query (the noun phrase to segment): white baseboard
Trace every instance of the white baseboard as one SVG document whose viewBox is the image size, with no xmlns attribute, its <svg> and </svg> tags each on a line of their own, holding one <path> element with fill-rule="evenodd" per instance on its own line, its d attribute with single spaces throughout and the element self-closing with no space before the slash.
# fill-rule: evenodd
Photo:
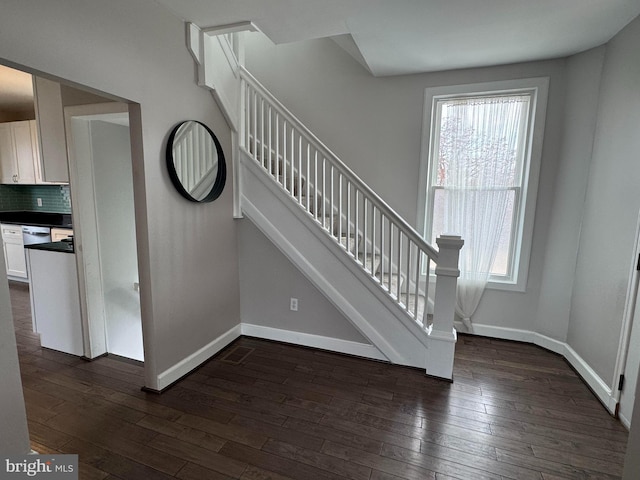
<svg viewBox="0 0 640 480">
<path fill-rule="evenodd" d="M 625 417 L 622 413 L 619 412 L 618 417 L 623 426 L 628 430 L 630 430 L 631 426 L 631 421 Z"/>
<path fill-rule="evenodd" d="M 615 414 L 615 411 L 617 402 L 613 395 L 613 391 L 591 367 L 585 362 L 583 358 L 568 345 L 565 344 L 565 352 L 564 356 L 580 375 L 587 383 L 596 395 L 609 411 L 610 413 Z"/>
<path fill-rule="evenodd" d="M 311 334 L 292 331 L 245 323 L 241 323 L 241 329 L 242 335 L 250 336 L 310 347 L 378 360 L 389 361 L 375 346 L 367 344 Z"/>
<path fill-rule="evenodd" d="M 215 339 L 211 342 L 163 372 L 157 376 L 157 390 L 160 391 L 172 384 L 196 368 L 221 350 L 241 335 L 241 325 L 237 325 Z"/>
<path fill-rule="evenodd" d="M 518 329 L 487 325 L 477 324 L 473 324 L 473 332 L 468 332 L 461 322 L 456 321 L 455 326 L 458 332 L 509 340 L 520 341 L 537 345 L 563 356 L 579 374 L 611 414 L 614 414 L 616 407 L 616 401 L 613 395 L 612 389 L 606 383 L 588 364 L 575 350 L 565 343 L 535 332 Z"/>
<path fill-rule="evenodd" d="M 389 361 L 375 346 L 367 344 L 317 335 L 245 323 L 241 323 L 232 328 L 208 344 L 157 376 L 157 390 L 162 390 L 181 378 L 217 353 L 241 335 L 245 335 L 342 353 L 371 359 Z M 508 340 L 520 341 L 537 345 L 564 356 L 589 386 L 612 415 L 615 411 L 616 403 L 612 390 L 578 353 L 567 344 L 538 333 L 525 330 L 478 324 L 474 324 L 472 334 Z M 466 330 L 462 324 L 456 321 L 456 327 L 461 333 Z"/>
</svg>

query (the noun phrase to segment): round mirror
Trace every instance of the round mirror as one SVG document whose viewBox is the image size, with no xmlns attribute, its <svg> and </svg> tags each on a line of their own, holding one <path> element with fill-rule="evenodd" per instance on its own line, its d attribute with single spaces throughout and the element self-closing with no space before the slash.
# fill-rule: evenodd
<svg viewBox="0 0 640 480">
<path fill-rule="evenodd" d="M 187 199 L 194 202 L 210 202 L 216 199 L 222 193 L 226 179 L 226 165 L 223 151 L 218 140 L 212 131 L 202 123 L 195 121 L 185 121 L 177 125 L 172 131 L 168 140 L 166 154 L 167 165 L 172 182 L 178 191 Z"/>
</svg>

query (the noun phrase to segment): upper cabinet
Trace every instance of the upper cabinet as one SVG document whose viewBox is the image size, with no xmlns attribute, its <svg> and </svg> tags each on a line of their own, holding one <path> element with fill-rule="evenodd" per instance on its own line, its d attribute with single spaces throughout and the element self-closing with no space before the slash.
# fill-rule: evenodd
<svg viewBox="0 0 640 480">
<path fill-rule="evenodd" d="M 40 170 L 40 159 L 37 138 L 37 128 L 34 120 L 0 123 L 0 183 L 9 184 L 30 184 L 41 183 Z"/>
<path fill-rule="evenodd" d="M 34 95 L 36 115 L 36 120 L 38 124 L 40 143 L 40 153 L 42 169 L 42 180 L 47 183 L 68 183 L 69 179 L 65 130 L 64 123 L 64 114 L 61 85 L 56 82 L 34 76 Z"/>
</svg>

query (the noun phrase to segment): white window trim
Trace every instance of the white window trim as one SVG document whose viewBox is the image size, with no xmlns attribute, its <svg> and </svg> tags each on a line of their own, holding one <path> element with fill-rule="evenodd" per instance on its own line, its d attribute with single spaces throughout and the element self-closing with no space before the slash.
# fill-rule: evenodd
<svg viewBox="0 0 640 480">
<path fill-rule="evenodd" d="M 431 139 L 434 133 L 435 103 L 440 98 L 478 95 L 497 94 L 512 90 L 532 90 L 534 94 L 531 119 L 533 120 L 529 133 L 531 140 L 528 153 L 529 159 L 521 198 L 525 199 L 521 241 L 516 246 L 515 258 L 520 258 L 514 273 L 514 279 L 507 281 L 490 280 L 486 288 L 522 292 L 526 291 L 533 234 L 538 186 L 544 136 L 549 81 L 548 77 L 533 78 L 508 80 L 449 86 L 432 87 L 425 89 L 419 178 L 418 213 L 417 224 L 420 232 L 424 232 L 428 182 L 429 176 L 429 163 L 431 148 Z"/>
</svg>

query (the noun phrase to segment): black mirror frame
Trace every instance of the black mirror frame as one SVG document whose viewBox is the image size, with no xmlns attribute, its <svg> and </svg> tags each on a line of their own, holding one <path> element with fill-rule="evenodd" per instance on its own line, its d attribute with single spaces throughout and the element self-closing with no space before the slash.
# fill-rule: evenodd
<svg viewBox="0 0 640 480">
<path fill-rule="evenodd" d="M 206 203 L 211 202 L 218 198 L 222 193 L 226 182 L 226 163 L 224 154 L 221 146 L 216 136 L 211 129 L 201 122 L 193 120 L 187 120 L 179 123 L 173 128 L 167 141 L 166 152 L 166 161 L 169 175 L 174 186 L 183 197 L 192 202 L 197 203 Z M 173 142 L 179 128 L 187 122 L 194 122 L 200 124 L 210 135 L 214 142 L 218 158 L 218 169 L 215 181 L 209 193 L 203 199 L 199 200 L 191 196 L 184 188 L 179 178 L 175 169 L 173 154 Z"/>
</svg>

